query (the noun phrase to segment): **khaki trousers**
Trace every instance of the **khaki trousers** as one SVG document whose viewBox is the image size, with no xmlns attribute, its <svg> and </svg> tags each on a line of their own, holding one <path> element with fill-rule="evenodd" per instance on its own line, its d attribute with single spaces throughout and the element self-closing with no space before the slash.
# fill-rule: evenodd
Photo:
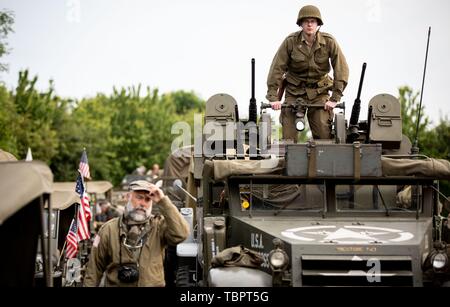
<svg viewBox="0 0 450 307">
<path fill-rule="evenodd" d="M 333 118 L 333 111 L 326 111 L 322 108 L 308 108 L 307 113 L 308 122 L 314 139 L 331 139 L 331 125 Z M 282 125 L 282 134 L 284 140 L 291 140 L 295 143 L 297 143 L 298 136 L 298 132 L 295 127 L 296 113 L 293 108 L 281 108 L 280 121 Z M 326 94 L 319 95 L 312 100 L 308 99 L 307 94 L 299 96 L 302 98 L 309 104 L 320 104 L 324 105 L 329 99 L 330 95 Z M 286 92 L 286 98 L 284 104 L 291 105 L 295 103 L 297 97 L 293 96 Z"/>
</svg>

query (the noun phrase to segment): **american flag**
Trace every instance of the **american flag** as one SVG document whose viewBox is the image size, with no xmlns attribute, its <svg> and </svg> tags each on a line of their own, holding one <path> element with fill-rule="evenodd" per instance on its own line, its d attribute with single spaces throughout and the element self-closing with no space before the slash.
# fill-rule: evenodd
<svg viewBox="0 0 450 307">
<path fill-rule="evenodd" d="M 77 178 L 75 191 L 80 195 L 81 200 L 81 204 L 78 211 L 78 234 L 79 240 L 90 239 L 89 222 L 91 219 L 91 213 L 89 201 L 89 197 L 85 189 L 84 185 L 83 178 L 80 173 Z"/>
<path fill-rule="evenodd" d="M 90 175 L 90 171 L 88 161 L 86 150 L 83 150 L 79 165 L 79 171 L 82 175 L 82 176 L 86 178 L 91 179 Z"/>
<path fill-rule="evenodd" d="M 66 258 L 73 258 L 76 256 L 78 247 L 77 224 L 77 223 L 76 219 L 73 219 L 71 224 L 70 229 L 66 238 Z"/>
</svg>

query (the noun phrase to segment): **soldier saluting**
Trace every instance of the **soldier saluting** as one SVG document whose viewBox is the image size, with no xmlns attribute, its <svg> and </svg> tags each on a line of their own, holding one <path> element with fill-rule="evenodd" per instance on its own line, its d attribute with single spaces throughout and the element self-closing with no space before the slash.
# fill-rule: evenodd
<svg viewBox="0 0 450 307">
<path fill-rule="evenodd" d="M 281 108 L 281 98 L 285 89 L 285 104 L 294 106 L 299 97 L 307 104 L 323 104 L 324 108 L 309 108 L 307 112 L 308 120 L 314 139 L 331 139 L 331 125 L 333 113 L 333 109 L 343 96 L 343 92 L 348 82 L 349 70 L 346 60 L 339 46 L 334 37 L 327 33 L 319 32 L 319 28 L 323 23 L 319 9 L 311 4 L 301 8 L 298 15 L 297 24 L 303 29 L 289 35 L 280 46 L 273 60 L 268 76 L 267 83 L 268 89 L 266 97 L 275 111 L 281 109 L 280 121 L 282 125 L 283 139 L 297 141 L 297 132 L 295 124 L 298 110 L 291 108 Z M 334 72 L 333 79 L 327 74 L 331 71 L 330 62 Z M 331 98 L 328 91 L 332 91 Z"/>
</svg>

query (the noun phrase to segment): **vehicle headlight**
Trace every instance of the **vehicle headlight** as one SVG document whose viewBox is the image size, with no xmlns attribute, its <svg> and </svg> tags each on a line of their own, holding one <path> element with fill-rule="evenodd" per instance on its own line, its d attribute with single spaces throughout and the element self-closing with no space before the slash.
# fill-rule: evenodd
<svg viewBox="0 0 450 307">
<path fill-rule="evenodd" d="M 287 266 L 289 260 L 287 254 L 282 250 L 274 250 L 269 256 L 269 262 L 273 269 L 281 269 Z"/>
<path fill-rule="evenodd" d="M 435 254 L 431 260 L 433 268 L 436 270 L 441 270 L 446 266 L 448 262 L 448 258 L 446 254 L 442 252 L 439 252 Z"/>
</svg>

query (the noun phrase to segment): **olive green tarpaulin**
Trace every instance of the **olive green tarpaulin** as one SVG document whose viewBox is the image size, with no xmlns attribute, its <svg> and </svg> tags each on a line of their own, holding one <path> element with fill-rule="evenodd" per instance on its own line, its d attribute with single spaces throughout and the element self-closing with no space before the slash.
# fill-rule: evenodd
<svg viewBox="0 0 450 307">
<path fill-rule="evenodd" d="M 0 225 L 11 216 L 37 197 L 45 193 L 51 193 L 53 189 L 52 185 L 53 179 L 53 175 L 50 169 L 45 163 L 38 161 L 18 161 L 14 162 L 0 162 Z"/>
<path fill-rule="evenodd" d="M 382 157 L 382 172 L 384 176 L 410 176 L 429 177 L 435 179 L 450 179 L 450 162 L 444 159 L 435 159 L 431 158 L 421 159 L 401 159 Z"/>
</svg>

